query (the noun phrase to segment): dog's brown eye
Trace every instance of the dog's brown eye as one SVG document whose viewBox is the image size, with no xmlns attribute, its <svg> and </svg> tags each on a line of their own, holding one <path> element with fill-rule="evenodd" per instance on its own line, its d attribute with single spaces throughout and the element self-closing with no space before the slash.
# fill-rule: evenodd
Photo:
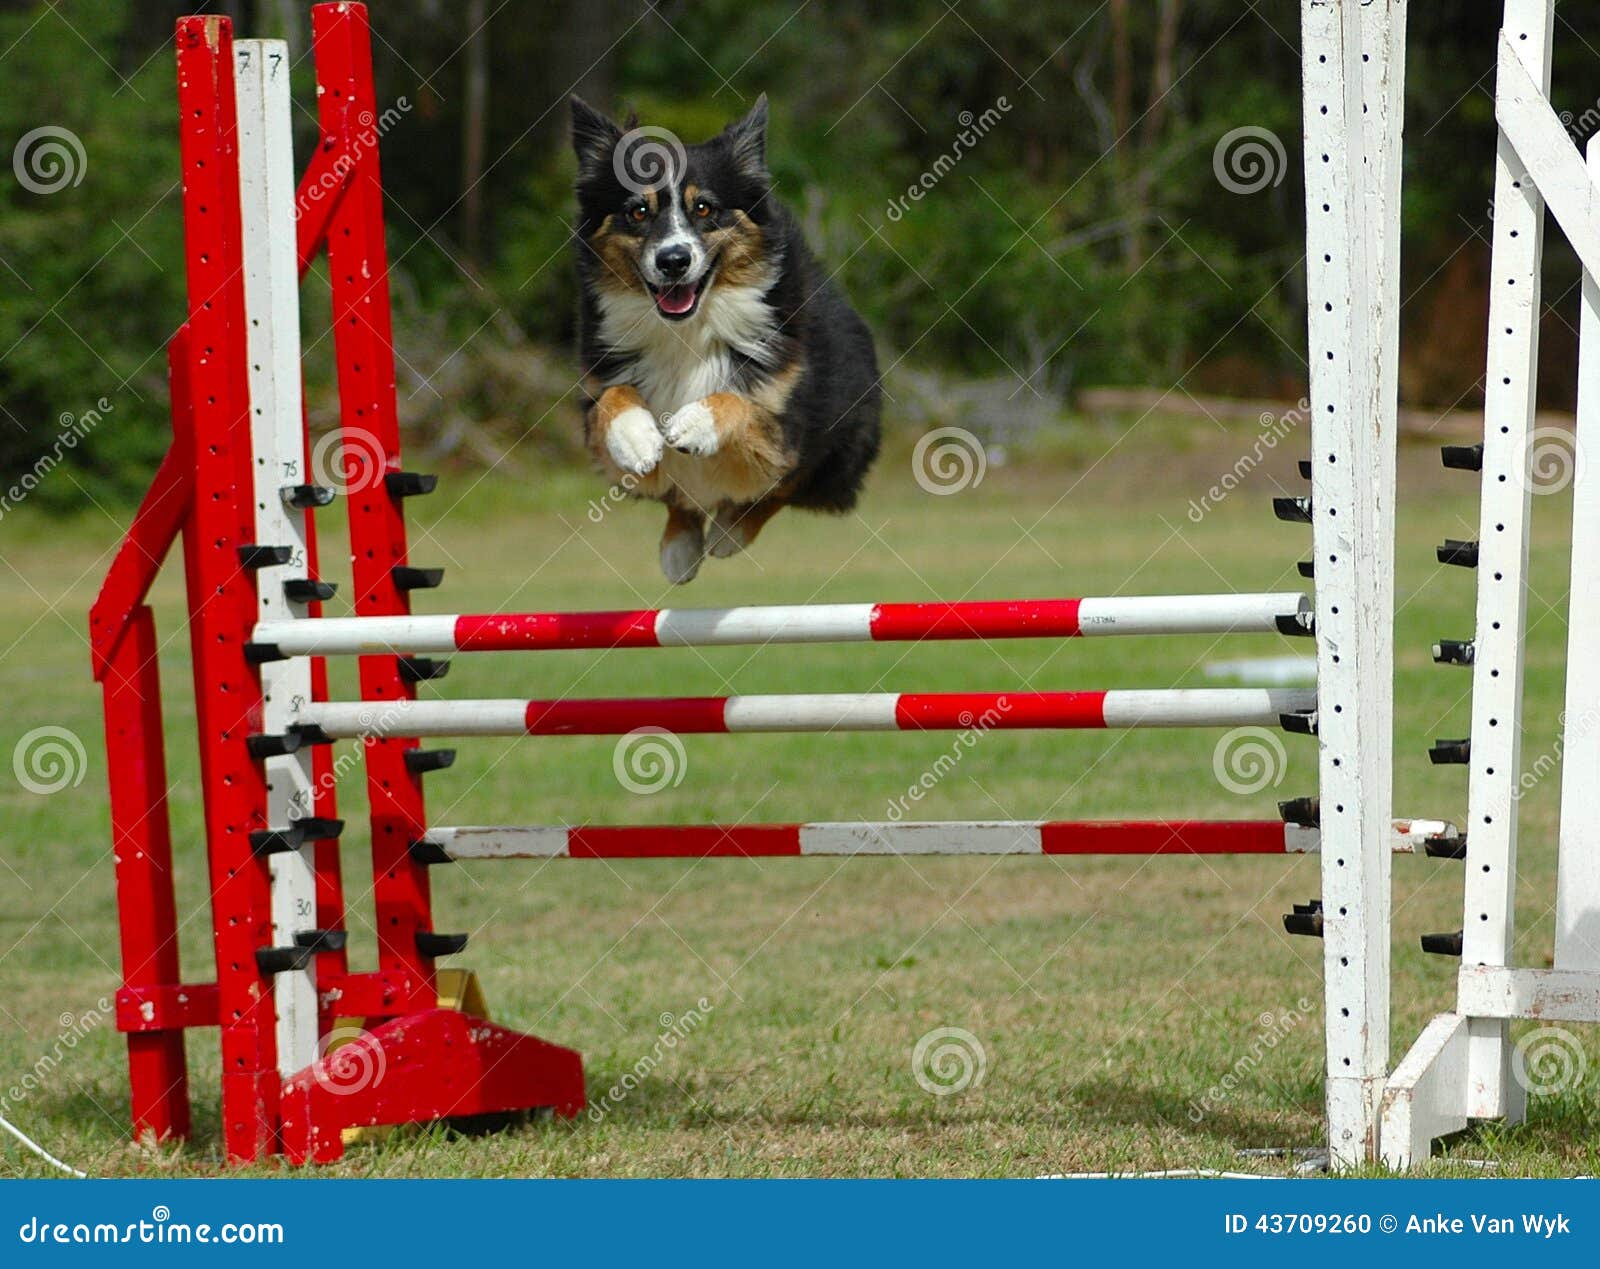
<svg viewBox="0 0 1600 1269">
<path fill-rule="evenodd" d="M 648 211 L 644 204 L 635 204 L 624 210 L 629 221 L 636 224 L 641 223 L 648 217 Z"/>
<path fill-rule="evenodd" d="M 693 211 L 695 216 L 702 219 L 709 217 L 712 211 L 711 205 L 701 198 L 694 203 Z"/>
</svg>

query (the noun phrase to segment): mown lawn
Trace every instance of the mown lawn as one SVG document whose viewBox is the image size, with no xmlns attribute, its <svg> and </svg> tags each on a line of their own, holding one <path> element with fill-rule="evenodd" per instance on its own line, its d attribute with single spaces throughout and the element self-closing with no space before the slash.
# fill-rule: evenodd
<svg viewBox="0 0 1600 1269">
<path fill-rule="evenodd" d="M 498 1019 L 584 1051 L 597 1113 L 472 1139 L 419 1130 L 351 1150 L 332 1175 L 1010 1176 L 1081 1170 L 1240 1166 L 1237 1149 L 1320 1143 L 1320 945 L 1283 934 L 1279 914 L 1320 890 L 1315 858 L 1282 859 L 521 862 L 435 870 L 437 928 L 473 932 L 468 953 Z M 1189 501 L 1231 468 L 1250 436 L 1150 421 L 1133 431 L 1089 430 L 1069 455 L 990 466 L 980 486 L 946 498 L 921 491 L 903 454 L 886 458 L 858 517 L 780 516 L 747 559 L 710 562 L 696 583 L 670 594 L 655 569 L 655 508 L 586 509 L 605 489 L 586 474 L 448 475 L 434 498 L 416 500 L 412 561 L 450 566 L 444 589 L 423 599 L 433 611 L 1296 589 L 1309 532 L 1271 519 L 1268 495 L 1299 490 L 1289 445 L 1196 524 Z M 117 515 L 50 523 L 21 509 L 0 524 L 0 759 L 39 726 L 67 728 L 88 754 L 82 783 L 47 796 L 28 792 L 0 762 L 0 983 L 0 1112 L 90 1173 L 219 1169 L 215 1036 L 191 1033 L 198 1137 L 183 1151 L 154 1158 L 129 1147 L 122 1040 L 98 1013 L 117 985 L 117 949 L 98 696 L 89 674 L 84 618 L 119 528 Z M 429 778 L 430 815 L 437 823 L 662 822 L 876 819 L 953 745 L 950 735 L 688 737 L 682 782 L 649 796 L 620 786 L 609 739 L 462 742 L 456 767 Z M 1206 662 L 1310 650 L 1272 637 L 565 653 L 459 658 L 438 692 L 452 696 L 1204 686 Z M 1120 734 L 989 733 L 922 800 L 919 818 L 1271 816 L 1277 799 L 1313 790 L 1313 742 L 1287 736 L 1281 780 L 1245 798 L 1213 774 L 1216 732 Z M 1427 763 L 1430 738 L 1467 734 L 1470 675 L 1431 665 L 1430 642 L 1471 633 L 1472 575 L 1434 563 L 1436 541 L 1476 536 L 1474 483 L 1421 448 L 1403 455 L 1398 632 L 1398 809 L 1460 819 L 1464 772 Z M 187 977 L 211 975 L 180 579 L 175 570 L 158 590 Z M 1450 997 L 1454 963 L 1421 954 L 1416 935 L 1460 926 L 1460 864 L 1402 857 L 1395 862 L 1394 1058 Z M 1534 1101 L 1526 1128 L 1472 1134 L 1433 1166 L 1491 1158 L 1505 1174 L 1600 1172 L 1600 1043 L 1588 1035 L 1582 1086 Z M 1551 752 L 1561 713 L 1566 499 L 1539 499 L 1524 766 Z M 1558 777 L 1551 774 L 1523 798 L 1519 955 L 1526 964 L 1548 964 Z M 982 1048 L 982 1076 L 952 1096 L 925 1092 L 912 1069 L 918 1039 L 943 1026 L 968 1031 Z M 372 966 L 364 836 L 353 823 L 345 854 L 354 966 Z M 0 1137 L 0 1170 L 33 1176 L 46 1168 Z M 358 772 L 340 788 L 344 814 L 358 822 L 364 799 Z"/>
</svg>

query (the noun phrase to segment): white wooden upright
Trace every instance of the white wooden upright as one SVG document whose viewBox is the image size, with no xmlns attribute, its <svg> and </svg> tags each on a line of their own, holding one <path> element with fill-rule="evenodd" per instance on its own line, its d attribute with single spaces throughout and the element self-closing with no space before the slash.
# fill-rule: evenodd
<svg viewBox="0 0 1600 1269">
<path fill-rule="evenodd" d="M 291 140 L 290 59 L 285 41 L 240 39 L 234 43 L 252 445 L 255 468 L 256 542 L 293 549 L 290 563 L 262 568 L 257 574 L 260 621 L 304 618 L 304 607 L 285 598 L 284 581 L 307 577 L 306 512 L 286 506 L 280 491 L 307 482 L 302 406 L 295 206 L 296 181 Z M 314 958 L 302 969 L 277 973 L 274 986 L 278 1068 L 286 1076 L 308 1067 L 318 1056 L 317 994 Z M 280 947 L 294 946 L 296 935 L 316 927 L 314 848 L 309 844 L 271 857 L 273 944 Z M 310 749 L 266 760 L 269 824 L 277 829 L 315 813 Z M 301 656 L 262 665 L 263 731 L 283 733 L 298 708 L 311 698 L 311 661 Z"/>
<path fill-rule="evenodd" d="M 1600 766 L 1600 598 L 1600 452 L 1600 413 L 1600 270 L 1590 266 L 1584 272 L 1580 332 L 1577 430 L 1573 474 L 1573 517 L 1563 769 L 1579 777 L 1563 779 L 1558 856 L 1558 878 L 1554 962 L 1561 970 L 1584 971 L 1600 980 L 1600 779 L 1593 778 Z M 1587 169 L 1594 187 L 1600 190 L 1600 139 L 1589 140 Z"/>
<path fill-rule="evenodd" d="M 1405 0 L 1302 0 L 1313 531 L 1317 623 L 1327 1099 L 1332 1165 L 1355 1166 L 1377 1156 L 1378 1112 L 1388 1062 L 1389 1014 L 1390 811 L 1392 794 L 1393 529 L 1401 97 L 1403 86 Z"/>
</svg>

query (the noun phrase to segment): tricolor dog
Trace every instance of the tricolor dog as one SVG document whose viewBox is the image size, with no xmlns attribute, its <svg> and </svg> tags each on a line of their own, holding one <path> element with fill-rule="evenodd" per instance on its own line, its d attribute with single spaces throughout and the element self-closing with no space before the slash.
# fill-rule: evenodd
<svg viewBox="0 0 1600 1269">
<path fill-rule="evenodd" d="M 705 554 L 724 558 L 748 547 L 767 520 L 785 505 L 841 513 L 852 508 L 879 446 L 879 377 L 870 332 L 809 250 L 792 216 L 774 196 L 764 157 L 768 105 L 763 95 L 748 115 L 705 143 L 685 147 L 663 129 L 618 125 L 577 98 L 572 99 L 572 138 L 578 161 L 576 249 L 581 290 L 580 351 L 589 397 L 584 438 L 607 474 L 629 493 L 663 502 L 669 511 L 659 553 L 663 572 L 675 584 L 693 579 Z"/>
</svg>

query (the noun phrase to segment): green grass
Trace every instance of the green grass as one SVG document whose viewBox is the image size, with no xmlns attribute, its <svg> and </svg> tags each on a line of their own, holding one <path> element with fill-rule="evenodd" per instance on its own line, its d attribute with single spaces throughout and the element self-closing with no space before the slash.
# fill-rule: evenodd
<svg viewBox="0 0 1600 1269">
<path fill-rule="evenodd" d="M 469 953 L 497 1019 L 582 1050 L 597 1099 L 654 1050 L 664 1022 L 708 1001 L 705 1019 L 602 1115 L 468 1139 L 420 1129 L 351 1150 L 331 1175 L 1007 1175 L 1188 1166 L 1237 1167 L 1236 1149 L 1320 1143 L 1320 944 L 1284 935 L 1279 914 L 1320 891 L 1316 859 L 520 862 L 435 870 L 438 928 L 473 932 Z M 938 499 L 917 489 L 904 454 L 887 456 L 857 518 L 779 517 L 750 558 L 709 564 L 699 581 L 669 596 L 653 565 L 659 511 L 632 504 L 587 517 L 597 478 L 556 471 L 525 487 L 459 472 L 414 507 L 413 561 L 450 567 L 434 611 L 1294 589 L 1309 534 L 1271 519 L 1267 495 L 1299 489 L 1287 451 L 1196 525 L 1188 501 L 1230 468 L 1249 437 L 1168 427 L 1086 434 L 1067 456 L 993 467 L 977 489 Z M 0 763 L 0 866 L 8 900 L 0 909 L 0 1111 L 91 1173 L 218 1171 L 216 1034 L 190 1033 L 198 1136 L 183 1150 L 151 1157 L 128 1145 L 123 1043 L 108 1022 L 66 1029 L 115 992 L 117 948 L 98 697 L 89 673 L 84 617 L 120 527 L 99 513 L 62 525 L 22 512 L 0 525 L 0 758 L 34 727 L 66 726 L 85 743 L 89 771 L 74 790 L 32 795 Z M 683 782 L 650 797 L 618 787 L 608 739 L 462 742 L 456 767 L 428 779 L 435 823 L 666 822 L 876 818 L 951 745 L 951 736 L 689 737 Z M 586 652 L 456 659 L 440 693 L 453 696 L 1203 686 L 1205 661 L 1309 648 L 1256 638 Z M 1272 816 L 1275 800 L 1313 790 L 1314 744 L 1291 736 L 1282 783 L 1244 799 L 1212 774 L 1215 732 L 1119 734 L 990 733 L 922 801 L 920 818 Z M 1469 675 L 1431 665 L 1430 642 L 1472 632 L 1472 574 L 1434 564 L 1434 542 L 1475 536 L 1474 483 L 1422 450 L 1403 455 L 1396 798 L 1400 810 L 1460 818 L 1464 773 L 1428 765 L 1427 741 L 1468 732 Z M 174 568 L 158 587 L 186 977 L 209 979 L 211 961 L 180 576 Z M 1394 868 L 1394 1058 L 1451 996 L 1454 963 L 1420 954 L 1416 935 L 1460 926 L 1461 865 L 1401 857 Z M 1488 1157 L 1506 1174 L 1597 1172 L 1599 1049 L 1589 1035 L 1587 1086 L 1533 1102 L 1527 1127 L 1472 1134 L 1432 1166 L 1447 1173 Z M 1554 746 L 1563 688 L 1566 500 L 1547 498 L 1533 560 L 1525 767 Z M 1558 778 L 1548 778 L 1523 799 L 1519 960 L 1548 964 Z M 986 1055 L 983 1079 L 959 1095 L 932 1097 L 912 1075 L 918 1038 L 947 1025 L 973 1033 Z M 364 835 L 354 824 L 345 854 L 354 967 L 373 965 Z M 0 1169 L 32 1176 L 44 1166 L 3 1138 Z M 364 798 L 358 773 L 339 790 L 344 814 L 359 822 Z"/>
</svg>

